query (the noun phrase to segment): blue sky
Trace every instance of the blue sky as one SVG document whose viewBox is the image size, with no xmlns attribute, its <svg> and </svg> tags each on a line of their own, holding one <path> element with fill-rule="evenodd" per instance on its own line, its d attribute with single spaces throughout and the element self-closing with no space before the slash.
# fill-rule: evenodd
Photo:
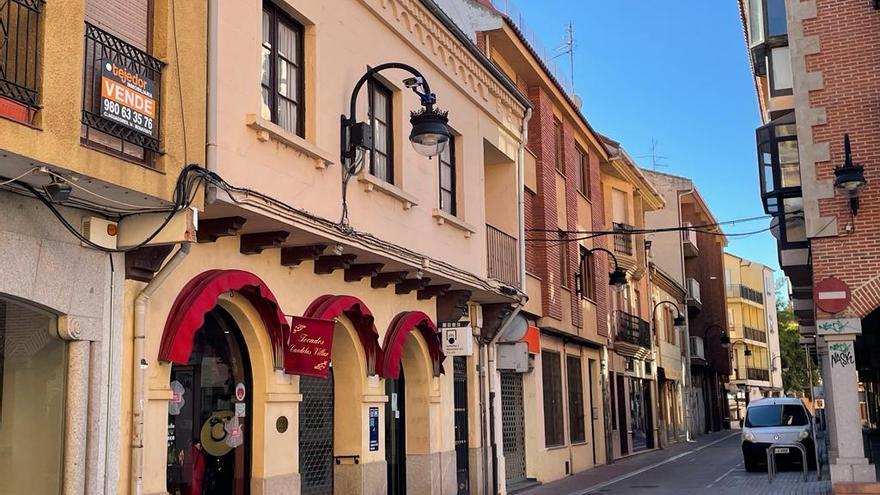
<svg viewBox="0 0 880 495">
<path fill-rule="evenodd" d="M 574 82 L 586 116 L 597 130 L 621 142 L 632 156 L 650 155 L 652 140 L 657 140 L 657 154 L 665 156 L 658 171 L 691 177 L 719 221 L 763 215 L 758 187 L 754 129 L 761 124 L 736 0 L 678 0 L 667 2 L 636 0 L 514 0 L 529 27 L 551 51 L 562 43 L 568 21 L 573 22 L 576 45 Z M 775 241 L 768 232 L 743 238 L 730 238 L 729 251 L 778 269 Z M 769 219 L 724 227 L 726 233 L 745 232 L 768 227 Z M 569 73 L 567 55 L 556 59 L 565 74 Z M 637 158 L 642 166 L 651 167 L 651 157 Z"/>
</svg>

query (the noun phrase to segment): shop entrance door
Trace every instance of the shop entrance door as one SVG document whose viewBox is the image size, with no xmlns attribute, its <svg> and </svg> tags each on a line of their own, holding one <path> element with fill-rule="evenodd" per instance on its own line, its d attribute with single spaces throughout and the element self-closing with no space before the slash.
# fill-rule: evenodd
<svg viewBox="0 0 880 495">
<path fill-rule="evenodd" d="M 404 371 L 401 366 L 399 378 L 395 380 L 386 379 L 386 392 L 388 399 L 386 410 L 386 431 L 385 442 L 388 484 L 388 495 L 406 495 L 406 447 L 405 416 L 405 386 Z"/>
<path fill-rule="evenodd" d="M 213 495 L 247 495 L 250 487 L 251 440 L 250 423 L 252 389 L 250 365 L 240 331 L 230 315 L 219 307 L 206 314 L 204 324 L 195 334 L 192 352 L 186 365 L 172 365 L 170 386 L 173 396 L 169 404 L 167 451 L 167 492 L 172 495 L 185 495 L 209 493 Z"/>
<path fill-rule="evenodd" d="M 513 372 L 501 372 L 502 431 L 503 443 L 503 450 L 505 461 L 505 478 L 508 486 L 526 481 L 526 472 L 523 391 L 522 374 Z"/>
<path fill-rule="evenodd" d="M 638 379 L 630 379 L 630 414 L 632 445 L 633 451 L 636 452 L 647 448 L 647 434 L 645 410 L 645 392 L 642 380 Z"/>
<path fill-rule="evenodd" d="M 333 468 L 334 458 L 333 447 L 334 421 L 334 388 L 332 367 L 326 379 L 304 376 L 300 377 L 300 390 L 303 398 L 300 404 L 299 421 L 299 469 L 301 476 L 301 495 L 333 495 Z"/>
<path fill-rule="evenodd" d="M 457 495 L 469 495 L 468 431 L 467 374 L 467 358 L 463 356 L 455 356 L 453 360 L 454 368 L 454 405 L 456 468 L 457 478 Z"/>
</svg>

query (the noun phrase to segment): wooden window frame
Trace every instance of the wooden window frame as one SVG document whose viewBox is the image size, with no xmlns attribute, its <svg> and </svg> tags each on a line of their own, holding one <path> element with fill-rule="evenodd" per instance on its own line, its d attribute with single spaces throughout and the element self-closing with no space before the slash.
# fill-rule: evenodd
<svg viewBox="0 0 880 495">
<path fill-rule="evenodd" d="M 370 160 L 369 173 L 374 176 L 390 184 L 395 184 L 394 149 L 394 138 L 393 111 L 394 107 L 393 100 L 394 92 L 379 80 L 375 78 L 372 78 L 367 81 L 368 87 L 368 105 L 369 121 L 372 128 L 373 124 L 373 119 L 375 104 L 375 97 L 376 93 L 382 93 L 385 97 L 387 102 L 386 109 L 387 122 L 382 122 L 387 128 L 385 144 L 387 148 L 387 152 L 377 152 L 385 155 L 386 161 L 386 177 L 380 176 L 376 174 L 375 161 L 377 150 L 378 138 L 374 127 L 374 140 L 373 145 L 370 150 Z"/>
<path fill-rule="evenodd" d="M 560 266 L 559 270 L 560 276 L 560 285 L 564 288 L 569 288 L 570 284 L 569 280 L 571 273 L 568 250 L 568 245 L 567 234 L 561 230 L 558 231 L 559 239 L 559 246 Z"/>
<path fill-rule="evenodd" d="M 456 165 L 455 146 L 456 136 L 452 135 L 449 139 L 446 150 L 438 156 L 438 174 L 439 196 L 438 206 L 440 210 L 444 211 L 454 216 L 457 216 L 457 204 Z M 450 168 L 450 189 L 444 189 L 442 181 L 443 171 L 444 166 Z M 442 199 L 445 191 L 451 196 L 451 204 L 444 207 Z M 442 155 L 448 150 L 449 161 L 445 162 Z"/>
<path fill-rule="evenodd" d="M 564 144 L 563 141 L 563 131 L 562 122 L 558 119 L 554 117 L 554 135 L 555 163 L 555 169 L 565 177 L 565 169 L 563 153 Z"/>
<path fill-rule="evenodd" d="M 575 145 L 575 150 L 578 161 L 576 165 L 577 178 L 577 182 L 576 186 L 578 190 L 585 198 L 590 199 L 590 181 L 589 172 L 590 154 L 578 145 Z"/>
<path fill-rule="evenodd" d="M 305 139 L 305 105 L 304 90 L 305 78 L 304 49 L 304 27 L 283 10 L 272 2 L 265 1 L 261 10 L 269 15 L 269 38 L 272 45 L 268 47 L 261 41 L 261 48 L 269 50 L 269 85 L 264 85 L 261 78 L 261 90 L 267 90 L 269 97 L 268 105 L 270 110 L 270 119 L 272 123 L 280 125 L 278 106 L 279 98 L 292 101 L 296 108 L 296 129 L 285 129 Z M 279 93 L 278 68 L 279 59 L 291 64 L 295 67 L 297 88 L 295 101 Z M 278 24 L 283 24 L 295 33 L 297 41 L 297 61 L 292 61 L 278 54 Z"/>
<path fill-rule="evenodd" d="M 546 350 L 542 350 L 542 374 L 544 407 L 545 447 L 557 447 L 565 444 L 563 414 L 563 402 L 561 357 L 559 352 Z"/>
<path fill-rule="evenodd" d="M 579 289 L 581 298 L 594 301 L 596 292 L 594 258 L 587 248 L 583 246 L 579 246 L 580 274 L 580 285 Z"/>
</svg>

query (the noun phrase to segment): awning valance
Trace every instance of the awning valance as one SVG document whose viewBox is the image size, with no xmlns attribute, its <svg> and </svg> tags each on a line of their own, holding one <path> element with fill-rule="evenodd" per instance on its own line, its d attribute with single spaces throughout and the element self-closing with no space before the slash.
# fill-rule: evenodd
<svg viewBox="0 0 880 495">
<path fill-rule="evenodd" d="M 304 317 L 328 320 L 344 315 L 351 321 L 357 333 L 364 350 L 367 360 L 367 375 L 377 374 L 376 364 L 381 359 L 382 351 L 379 342 L 378 332 L 374 322 L 374 318 L 372 313 L 365 303 L 356 297 L 345 295 L 322 295 L 313 301 L 303 314 Z"/>
<path fill-rule="evenodd" d="M 394 317 L 386 333 L 384 341 L 381 374 L 384 378 L 397 379 L 400 373 L 400 365 L 404 344 L 410 333 L 414 330 L 418 330 L 426 341 L 428 346 L 430 357 L 432 361 L 433 375 L 438 376 L 444 371 L 442 364 L 444 358 L 438 329 L 429 317 L 421 311 L 409 311 L 400 313 Z"/>
<path fill-rule="evenodd" d="M 253 274 L 242 270 L 209 270 L 198 275 L 185 285 L 173 304 L 165 325 L 158 357 L 159 361 L 184 364 L 188 362 L 193 346 L 193 339 L 196 332 L 204 323 L 205 315 L 214 308 L 220 295 L 227 292 L 235 292 L 245 297 L 257 311 L 268 332 L 273 348 L 275 369 L 280 368 L 283 336 L 289 328 L 287 321 L 274 295 L 260 278 Z"/>
</svg>

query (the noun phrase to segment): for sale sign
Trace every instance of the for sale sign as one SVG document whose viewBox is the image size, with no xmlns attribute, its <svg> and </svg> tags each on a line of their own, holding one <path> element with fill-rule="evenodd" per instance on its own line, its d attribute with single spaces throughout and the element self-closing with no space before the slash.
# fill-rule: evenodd
<svg viewBox="0 0 880 495">
<path fill-rule="evenodd" d="M 102 64 L 101 93 L 101 113 L 102 117 L 154 138 L 158 137 L 155 121 L 158 110 L 154 95 L 154 81 L 131 71 L 106 59 Z"/>
</svg>

